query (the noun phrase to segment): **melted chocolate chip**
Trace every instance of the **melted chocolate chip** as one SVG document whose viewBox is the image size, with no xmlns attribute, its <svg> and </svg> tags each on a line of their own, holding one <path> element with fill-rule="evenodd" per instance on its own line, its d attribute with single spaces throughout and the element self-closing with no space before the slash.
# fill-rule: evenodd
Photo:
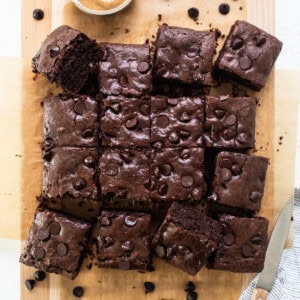
<svg viewBox="0 0 300 300">
<path fill-rule="evenodd" d="M 56 248 L 57 253 L 60 257 L 64 257 L 63 256 L 67 255 L 68 252 L 68 248 L 66 244 L 64 243 L 59 243 Z"/>
<path fill-rule="evenodd" d="M 233 164 L 231 170 L 232 170 L 232 174 L 236 176 L 240 174 L 241 172 L 241 167 L 237 164 Z"/>
<path fill-rule="evenodd" d="M 229 233 L 222 237 L 223 242 L 226 246 L 230 246 L 234 244 L 235 240 L 235 238 L 233 234 Z"/>
<path fill-rule="evenodd" d="M 252 193 L 251 191 L 250 198 L 251 201 L 256 203 L 260 201 L 262 197 L 262 193 L 261 193 L 257 191 L 253 191 Z"/>
<path fill-rule="evenodd" d="M 77 101 L 74 107 L 74 110 L 76 114 L 83 115 L 86 111 L 86 106 L 84 102 L 82 101 Z"/>
<path fill-rule="evenodd" d="M 49 51 L 51 59 L 52 58 L 53 58 L 57 56 L 59 54 L 60 50 L 59 46 L 55 45 L 51 47 Z"/>
<path fill-rule="evenodd" d="M 38 260 L 40 260 L 44 258 L 45 256 L 45 250 L 41 247 L 38 247 L 34 248 L 33 252 L 33 256 Z"/>
<path fill-rule="evenodd" d="M 188 139 L 190 136 L 192 134 L 188 131 L 180 130 L 179 135 L 180 133 L 180 137 L 184 140 Z"/>
<path fill-rule="evenodd" d="M 82 133 L 82 137 L 85 138 L 93 138 L 94 134 L 94 131 L 91 129 L 87 129 Z"/>
<path fill-rule="evenodd" d="M 156 255 L 161 258 L 163 258 L 165 255 L 165 251 L 164 247 L 160 246 L 156 246 L 155 251 Z"/>
<path fill-rule="evenodd" d="M 50 234 L 55 236 L 59 234 L 61 230 L 61 228 L 60 224 L 56 222 L 53 222 L 49 224 L 48 229 L 50 233 Z"/>
<path fill-rule="evenodd" d="M 121 248 L 126 251 L 132 251 L 134 247 L 134 245 L 132 241 L 126 241 L 122 244 Z"/>
<path fill-rule="evenodd" d="M 231 114 L 227 116 L 226 121 L 225 120 L 226 125 L 231 126 L 235 124 L 237 119 L 235 115 L 233 114 Z"/>
<path fill-rule="evenodd" d="M 110 77 L 115 78 L 116 78 L 117 74 L 117 70 L 113 68 L 111 69 L 110 69 L 108 73 L 109 73 Z"/>
<path fill-rule="evenodd" d="M 48 230 L 49 229 L 42 229 L 38 230 L 37 234 L 37 238 L 42 241 L 46 240 L 49 236 L 50 234 Z"/>
<path fill-rule="evenodd" d="M 182 186 L 186 188 L 188 188 L 192 186 L 193 184 L 193 177 L 188 175 L 184 176 L 183 176 L 181 180 Z"/>
<path fill-rule="evenodd" d="M 125 225 L 129 226 L 127 227 L 132 227 L 136 225 L 137 221 L 137 218 L 133 216 L 128 215 L 128 217 L 127 215 L 124 221 Z"/>
<path fill-rule="evenodd" d="M 241 252 L 244 257 L 247 258 L 252 256 L 252 250 L 251 246 L 250 246 L 246 244 L 241 248 Z"/>
<path fill-rule="evenodd" d="M 188 114 L 187 112 L 183 112 L 180 117 L 179 119 L 180 121 L 185 123 L 190 122 L 191 118 Z"/>
<path fill-rule="evenodd" d="M 240 58 L 239 63 L 240 68 L 243 70 L 247 70 L 251 68 L 252 67 L 252 63 L 251 59 L 247 56 L 243 56 L 245 57 Z"/>
<path fill-rule="evenodd" d="M 126 259 L 120 259 L 118 263 L 118 265 L 119 269 L 124 270 L 129 270 L 130 268 L 130 261 Z"/>
<path fill-rule="evenodd" d="M 224 181 L 228 181 L 231 180 L 232 176 L 232 174 L 230 170 L 226 168 L 222 168 L 221 171 L 221 176 Z"/>
<path fill-rule="evenodd" d="M 194 19 L 198 18 L 199 14 L 199 10 L 197 8 L 193 7 L 191 8 L 189 8 L 188 11 L 188 16 L 193 19 Z"/>
<path fill-rule="evenodd" d="M 44 11 L 40 9 L 34 9 L 33 12 L 33 18 L 37 20 L 42 20 L 44 17 Z"/>
<path fill-rule="evenodd" d="M 266 40 L 266 37 L 264 36 L 259 35 L 255 37 L 255 43 L 257 47 L 260 47 L 265 44 Z"/>
<path fill-rule="evenodd" d="M 189 159 L 191 155 L 190 152 L 190 150 L 188 149 L 183 149 L 181 153 L 180 154 L 180 158 L 183 159 Z"/>
<path fill-rule="evenodd" d="M 118 173 L 119 172 L 118 167 L 116 164 L 108 164 L 105 169 L 105 174 L 109 176 L 116 176 Z"/>
<path fill-rule="evenodd" d="M 248 136 L 248 134 L 246 133 L 240 133 L 239 135 L 238 133 L 237 139 L 239 142 L 243 144 L 243 143 L 247 142 Z"/>
<path fill-rule="evenodd" d="M 231 169 L 232 165 L 232 164 L 231 160 L 227 158 L 224 158 L 220 160 L 219 164 L 220 168 L 224 168 Z"/>
<path fill-rule="evenodd" d="M 164 165 L 160 165 L 159 168 L 159 169 L 162 175 L 163 174 L 165 176 L 170 176 L 171 172 L 172 172 L 172 168 L 171 165 L 167 164 L 162 164 Z"/>
<path fill-rule="evenodd" d="M 126 128 L 130 130 L 135 129 L 138 124 L 138 122 L 137 118 L 133 117 L 133 118 L 128 119 L 125 124 Z"/>
<path fill-rule="evenodd" d="M 168 138 L 171 143 L 176 144 L 179 142 L 179 137 L 177 133 L 176 132 L 172 132 L 169 136 Z"/>
<path fill-rule="evenodd" d="M 120 103 L 117 103 L 113 104 L 109 107 L 111 111 L 115 113 L 115 114 L 119 114 L 121 111 L 121 107 Z"/>
<path fill-rule="evenodd" d="M 109 247 L 114 244 L 114 241 L 112 237 L 108 236 L 104 238 L 104 245 L 106 248 Z"/>
<path fill-rule="evenodd" d="M 148 62 L 144 61 L 143 61 L 139 63 L 137 67 L 137 70 L 141 73 L 143 74 L 148 72 L 149 68 L 150 67 Z"/>
<path fill-rule="evenodd" d="M 144 104 L 140 106 L 140 110 L 143 115 L 148 116 L 150 112 L 150 106 L 146 104 Z"/>
<path fill-rule="evenodd" d="M 163 184 L 158 188 L 158 192 L 161 196 L 165 196 L 167 194 L 168 190 L 168 186 L 167 184 Z"/>
<path fill-rule="evenodd" d="M 94 168 L 95 166 L 95 161 L 93 157 L 91 156 L 87 156 L 84 160 L 84 164 L 89 168 Z"/>
<path fill-rule="evenodd" d="M 128 77 L 124 75 L 123 74 L 120 78 L 120 85 L 123 87 L 127 87 L 129 83 Z"/>
<path fill-rule="evenodd" d="M 169 124 L 169 118 L 166 116 L 160 116 L 158 117 L 157 117 L 156 121 L 156 125 L 161 128 L 166 128 Z"/>
<path fill-rule="evenodd" d="M 237 50 L 241 48 L 242 46 L 243 48 L 244 43 L 243 39 L 237 37 L 235 38 L 234 38 L 232 42 L 232 46 L 231 46 L 233 50 Z"/>
<path fill-rule="evenodd" d="M 223 3 L 219 5 L 219 12 L 224 15 L 228 14 L 230 10 L 230 6 L 226 3 Z"/>
<path fill-rule="evenodd" d="M 86 183 L 87 184 L 85 179 L 78 177 L 80 178 L 76 178 L 73 183 L 73 185 L 76 190 L 81 190 L 86 187 Z"/>
<path fill-rule="evenodd" d="M 220 109 L 218 109 L 214 110 L 214 112 L 215 116 L 219 119 L 222 119 L 226 113 L 225 111 Z"/>
<path fill-rule="evenodd" d="M 261 237 L 254 237 L 251 241 L 252 243 L 257 245 L 261 245 L 263 241 Z"/>
</svg>

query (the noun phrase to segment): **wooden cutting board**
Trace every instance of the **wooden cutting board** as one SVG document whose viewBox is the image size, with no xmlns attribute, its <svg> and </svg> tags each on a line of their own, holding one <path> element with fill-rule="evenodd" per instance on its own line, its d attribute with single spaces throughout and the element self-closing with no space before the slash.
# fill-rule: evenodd
<svg viewBox="0 0 300 300">
<path fill-rule="evenodd" d="M 7 159 L 3 164 L 4 170 L 8 172 L 7 178 L 1 179 L 2 186 L 9 190 L 16 185 L 20 188 L 19 192 L 9 196 L 4 193 L 2 201 L 7 200 L 20 214 L 11 214 L 11 208 L 3 213 L 5 219 L 3 233 L 7 230 L 11 233 L 9 237 L 15 238 L 20 233 L 20 240 L 26 239 L 37 203 L 34 196 L 41 194 L 42 164 L 40 148 L 42 137 L 42 110 L 40 103 L 42 98 L 57 89 L 41 77 L 34 81 L 30 68 L 31 59 L 45 38 L 53 29 L 62 24 L 67 24 L 81 30 L 90 36 L 99 40 L 126 43 L 143 43 L 146 39 L 153 40 L 159 24 L 165 22 L 171 25 L 187 27 L 200 30 L 214 28 L 220 29 L 222 33 L 227 34 L 231 24 L 237 19 L 247 20 L 271 33 L 273 32 L 274 14 L 273 1 L 268 0 L 227 0 L 231 7 L 230 13 L 224 17 L 218 11 L 218 6 L 222 1 L 193 0 L 189 1 L 175 0 L 134 0 L 131 6 L 119 14 L 105 17 L 94 17 L 83 14 L 68 1 L 58 0 L 46 1 L 40 0 L 22 1 L 22 60 L 16 61 L 3 59 L 4 68 L 0 73 L 1 83 L 5 82 L 7 73 L 13 68 L 17 74 L 17 82 L 9 81 L 7 87 L 1 87 L 6 95 L 11 95 L 14 88 L 15 103 L 5 102 L 5 110 L 0 113 L 0 118 L 5 117 L 6 124 L 13 122 L 18 125 L 13 128 L 7 127 L 6 132 L 1 132 L 0 141 L 4 143 L 11 135 L 20 152 L 13 155 L 11 147 L 3 147 L 1 151 Z M 46 280 L 38 284 L 34 290 L 30 292 L 25 288 L 24 280 L 32 277 L 35 269 L 21 265 L 21 299 L 73 299 L 72 290 L 74 286 L 81 285 L 87 290 L 83 299 L 123 300 L 136 299 L 159 299 L 172 300 L 185 299 L 184 285 L 189 279 L 196 283 L 200 299 L 238 299 L 241 292 L 249 283 L 254 274 L 240 274 L 202 269 L 197 276 L 192 277 L 156 258 L 154 265 L 156 272 L 144 274 L 134 271 L 104 270 L 94 267 L 90 270 L 86 269 L 87 262 L 83 263 L 81 274 L 73 281 L 54 274 L 48 275 Z M 297 102 L 296 97 L 299 91 L 296 78 L 299 74 L 283 71 L 276 71 L 271 76 L 265 89 L 259 93 L 250 92 L 261 100 L 257 110 L 256 149 L 255 155 L 262 155 L 270 158 L 270 165 L 267 176 L 265 194 L 260 214 L 268 218 L 272 229 L 274 219 L 293 190 L 294 164 L 296 137 Z M 187 9 L 194 6 L 199 8 L 200 14 L 198 24 L 187 17 Z M 145 295 L 143 289 L 143 281 L 153 281 L 157 288 L 154 293 Z M 45 11 L 45 18 L 41 21 L 32 20 L 32 10 L 39 7 Z M 227 85 L 220 90 L 212 90 L 213 94 L 232 93 Z M 158 14 L 162 14 L 162 20 L 158 22 Z M 219 39 L 219 44 L 223 44 L 223 39 Z"/>
</svg>

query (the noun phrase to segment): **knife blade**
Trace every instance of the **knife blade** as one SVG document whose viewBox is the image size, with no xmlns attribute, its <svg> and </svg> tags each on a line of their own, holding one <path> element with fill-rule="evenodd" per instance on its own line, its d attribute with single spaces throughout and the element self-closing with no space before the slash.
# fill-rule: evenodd
<svg viewBox="0 0 300 300">
<path fill-rule="evenodd" d="M 281 212 L 276 222 L 271 235 L 266 253 L 266 256 L 263 270 L 260 274 L 254 292 L 253 292 L 251 300 L 263 300 L 267 299 L 268 294 L 271 289 L 273 285 L 278 268 L 282 255 L 284 247 L 288 234 L 290 226 L 291 219 L 293 208 L 293 196 L 287 202 Z"/>
</svg>

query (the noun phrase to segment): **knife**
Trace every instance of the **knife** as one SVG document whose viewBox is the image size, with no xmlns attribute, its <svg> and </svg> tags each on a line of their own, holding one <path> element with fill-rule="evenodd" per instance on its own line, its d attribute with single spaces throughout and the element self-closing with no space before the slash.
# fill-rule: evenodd
<svg viewBox="0 0 300 300">
<path fill-rule="evenodd" d="M 269 292 L 272 288 L 278 268 L 282 255 L 284 247 L 288 234 L 292 215 L 293 207 L 293 196 L 287 202 L 281 212 L 278 218 L 274 227 L 271 235 L 266 253 L 266 256 L 263 270 L 260 274 L 255 288 L 251 298 L 251 300 L 266 300 Z"/>
</svg>

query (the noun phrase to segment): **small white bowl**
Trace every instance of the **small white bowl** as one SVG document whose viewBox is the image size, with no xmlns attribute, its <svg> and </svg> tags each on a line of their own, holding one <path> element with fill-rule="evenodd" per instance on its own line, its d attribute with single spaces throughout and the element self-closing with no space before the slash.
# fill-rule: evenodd
<svg viewBox="0 0 300 300">
<path fill-rule="evenodd" d="M 122 10 L 129 5 L 132 1 L 133 0 L 126 0 L 118 6 L 112 9 L 106 10 L 97 10 L 89 8 L 81 3 L 79 0 L 72 0 L 72 1 L 76 6 L 78 8 L 82 11 L 89 14 L 94 15 L 102 16 L 105 15 L 110 15 L 118 12 Z"/>
</svg>

